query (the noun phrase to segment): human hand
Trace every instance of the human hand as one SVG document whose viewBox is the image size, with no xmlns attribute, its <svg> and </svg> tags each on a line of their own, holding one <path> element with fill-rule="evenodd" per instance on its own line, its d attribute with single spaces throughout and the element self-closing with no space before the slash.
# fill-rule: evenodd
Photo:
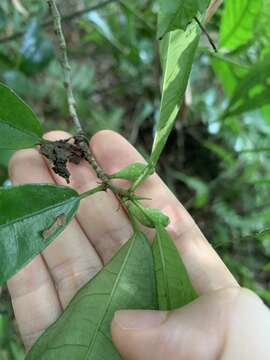
<svg viewBox="0 0 270 360">
<path fill-rule="evenodd" d="M 196 301 L 174 312 L 122 311 L 117 313 L 112 323 L 112 334 L 115 345 L 126 360 L 223 359 L 266 359 L 270 359 L 270 345 L 266 337 L 270 332 L 270 316 L 268 310 L 257 296 L 248 290 L 241 290 L 233 277 L 197 227 L 190 216 L 157 175 L 153 175 L 137 190 L 140 195 L 151 199 L 146 205 L 163 210 L 171 219 L 168 229 L 172 236 L 186 266 L 195 288 L 200 295 Z M 118 200 L 109 192 L 101 192 L 82 202 L 76 218 L 54 242 L 8 282 L 8 286 L 20 332 L 28 350 L 46 328 L 57 319 L 65 307 L 81 286 L 94 276 L 132 234 L 132 227 L 124 210 L 119 208 Z M 128 142 L 119 135 L 109 131 L 103 131 L 92 137 L 91 146 L 98 161 L 107 173 L 113 173 L 133 162 L 143 161 L 141 157 Z M 14 184 L 52 182 L 66 185 L 65 181 L 50 171 L 47 163 L 36 150 L 21 150 L 15 154 L 10 163 L 10 177 Z M 98 179 L 85 161 L 78 165 L 70 164 L 71 176 L 71 186 L 81 193 L 95 186 Z M 53 132 L 46 135 L 50 141 L 71 136 L 62 132 Z"/>
</svg>

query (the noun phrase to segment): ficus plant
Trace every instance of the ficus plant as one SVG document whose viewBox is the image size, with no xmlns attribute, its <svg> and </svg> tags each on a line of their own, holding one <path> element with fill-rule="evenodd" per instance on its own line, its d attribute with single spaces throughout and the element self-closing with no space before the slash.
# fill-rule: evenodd
<svg viewBox="0 0 270 360">
<path fill-rule="evenodd" d="M 56 239 L 76 215 L 80 202 L 98 192 L 110 190 L 116 195 L 129 217 L 133 226 L 133 235 L 106 266 L 77 293 L 58 320 L 40 337 L 27 355 L 26 359 L 122 359 L 111 342 L 110 325 L 113 315 L 117 310 L 138 308 L 170 310 L 181 307 L 195 299 L 196 295 L 179 254 L 166 228 L 171 220 L 159 210 L 147 207 L 147 199 L 140 198 L 136 192 L 139 185 L 152 175 L 171 131 L 184 95 L 199 39 L 205 12 L 209 5 L 210 0 L 159 0 L 158 29 L 157 37 L 160 42 L 160 55 L 163 72 L 162 91 L 159 119 L 150 156 L 148 163 L 134 163 L 114 174 L 107 174 L 98 164 L 90 148 L 85 134 L 80 123 L 72 90 L 71 71 L 67 54 L 67 48 L 61 25 L 61 17 L 54 0 L 48 0 L 59 42 L 60 54 L 69 109 L 76 131 L 70 139 L 54 141 L 45 140 L 41 123 L 30 107 L 7 86 L 0 84 L 0 149 L 17 149 L 35 148 L 50 161 L 53 171 L 62 177 L 69 183 L 70 175 L 68 168 L 69 163 L 79 164 L 82 159 L 86 160 L 95 171 L 99 181 L 96 187 L 80 194 L 70 187 L 47 184 L 29 184 L 0 189 L 0 286 L 4 283 Z M 144 226 L 155 230 L 155 235 L 152 244 L 147 238 L 143 231 Z M 125 179 L 130 183 L 129 188 L 116 186 L 113 179 Z M 178 273 L 178 281 L 174 278 Z"/>
</svg>

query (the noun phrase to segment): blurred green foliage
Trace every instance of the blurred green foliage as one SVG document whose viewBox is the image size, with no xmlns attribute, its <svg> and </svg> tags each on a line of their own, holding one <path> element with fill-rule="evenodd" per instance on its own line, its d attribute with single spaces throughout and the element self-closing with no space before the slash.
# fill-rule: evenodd
<svg viewBox="0 0 270 360">
<path fill-rule="evenodd" d="M 207 30 L 220 50 L 215 54 L 207 42 L 206 36 L 202 36 L 185 99 L 170 137 L 157 169 L 159 173 L 194 217 L 213 246 L 219 253 L 241 284 L 258 292 L 266 302 L 270 303 L 269 281 L 270 277 L 270 190 L 270 143 L 270 34 L 268 25 L 270 20 L 270 0 L 242 1 L 226 0 L 207 26 Z M 156 36 L 156 19 L 157 3 L 153 0 L 120 1 L 59 0 L 63 16 L 66 17 L 64 29 L 67 38 L 72 65 L 74 89 L 80 116 L 90 136 L 100 129 L 111 129 L 120 132 L 147 157 L 150 150 L 159 110 L 161 74 Z M 2 0 L 0 6 L 0 80 L 15 90 L 42 117 L 46 130 L 57 129 L 72 130 L 61 80 L 61 69 L 57 61 L 57 50 L 53 51 L 54 35 L 45 1 L 20 0 L 23 9 L 16 7 L 8 0 Z M 6 290 L 0 301 L 0 360 L 23 358 L 13 327 L 13 318 Z M 0 184 L 7 184 L 7 165 L 11 152 L 0 152 Z M 9 38 L 18 33 L 14 40 Z"/>
</svg>

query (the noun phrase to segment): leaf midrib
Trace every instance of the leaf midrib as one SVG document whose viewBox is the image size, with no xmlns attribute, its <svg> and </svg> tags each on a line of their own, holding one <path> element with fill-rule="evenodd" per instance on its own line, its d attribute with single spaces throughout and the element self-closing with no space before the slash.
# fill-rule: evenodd
<svg viewBox="0 0 270 360">
<path fill-rule="evenodd" d="M 250 7 L 250 3 L 249 0 L 246 3 L 246 5 L 242 12 L 239 16 L 233 27 L 232 27 L 230 31 L 227 35 L 223 40 L 223 44 L 226 45 L 227 41 L 231 38 L 232 34 L 234 34 L 234 33 L 241 24 L 244 18 L 245 18 L 245 14 L 249 8 Z"/>
<path fill-rule="evenodd" d="M 163 81 L 162 88 L 162 95 L 160 109 L 160 114 L 161 116 L 164 105 L 164 101 L 165 95 L 164 89 L 167 77 L 168 68 L 169 68 L 168 64 L 168 60 L 169 56 L 168 56 L 170 49 L 171 44 L 171 40 L 172 32 L 169 33 L 168 46 L 166 52 L 166 57 L 165 68 Z M 156 133 L 161 129 L 164 127 L 164 123 L 163 126 L 159 127 L 158 128 Z M 162 123 L 161 121 L 159 122 Z M 166 121 L 165 124 L 166 126 Z M 162 119 L 158 119 L 160 120 Z"/>
<path fill-rule="evenodd" d="M 139 234 L 135 235 L 131 241 L 131 243 L 120 271 L 115 280 L 115 283 L 111 292 L 111 295 L 108 301 L 106 306 L 102 317 L 98 324 L 92 337 L 91 343 L 88 348 L 88 350 L 84 359 L 87 360 L 91 354 L 94 348 L 96 341 L 96 339 L 100 330 L 100 328 L 107 314 L 109 308 L 113 299 L 116 289 L 121 277 L 126 265 L 129 258 L 132 250 L 134 246 L 136 239 Z"/>
<path fill-rule="evenodd" d="M 164 293 L 168 295 L 166 296 L 165 296 L 167 303 L 167 310 L 169 310 L 171 309 L 170 292 L 168 280 L 167 271 L 166 262 L 164 254 L 162 250 L 160 233 L 157 230 L 157 239 L 159 254 L 160 252 L 161 263 L 163 271 L 163 280 L 165 284 L 166 292 Z"/>
<path fill-rule="evenodd" d="M 35 137 L 38 139 L 40 139 L 40 137 L 37 133 L 33 131 L 33 132 L 28 131 L 23 128 L 20 128 L 15 126 L 9 122 L 4 120 L 1 117 L 0 119 L 0 123 L 1 123 L 17 130 L 18 131 L 22 132 L 28 135 L 28 136 Z"/>
</svg>

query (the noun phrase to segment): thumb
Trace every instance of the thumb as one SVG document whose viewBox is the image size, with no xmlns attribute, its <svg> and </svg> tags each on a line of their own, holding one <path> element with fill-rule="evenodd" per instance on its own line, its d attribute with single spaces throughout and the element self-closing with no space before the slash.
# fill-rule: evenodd
<svg viewBox="0 0 270 360">
<path fill-rule="evenodd" d="M 112 323 L 112 337 L 116 347 L 125 360 L 177 360 L 181 359 L 190 360 L 207 360 L 241 358 L 249 359 L 248 340 L 252 335 L 254 340 L 250 355 L 257 351 L 256 346 L 260 346 L 260 341 L 256 343 L 256 333 L 254 333 L 254 324 L 249 324 L 253 320 L 258 323 L 259 313 L 265 318 L 265 308 L 261 301 L 256 298 L 254 294 L 238 288 L 221 290 L 202 296 L 190 304 L 180 309 L 171 312 L 135 310 L 127 311 L 120 311 L 116 313 Z M 243 333 L 241 326 L 248 330 L 244 340 L 238 335 Z M 241 357 L 242 348 L 245 352 L 245 356 Z M 255 328 L 261 328 L 260 321 Z M 234 342 L 236 340 L 239 339 L 239 345 Z M 260 359 L 267 359 L 263 355 Z M 254 317 L 250 314 L 255 311 Z M 227 351 L 230 356 L 226 357 Z M 234 339 L 230 340 L 232 334 Z"/>
<path fill-rule="evenodd" d="M 226 303 L 231 303 L 239 291 L 231 288 L 224 297 L 224 291 L 217 292 L 213 295 L 206 295 L 199 298 L 190 304 L 182 308 L 171 312 L 155 311 L 123 311 L 117 312 L 113 320 L 112 327 L 112 334 L 113 340 L 119 351 L 126 360 L 162 360 L 197 359 L 204 360 L 217 359 L 222 347 L 222 341 L 224 333 L 224 327 L 221 322 L 226 321 L 223 309 Z"/>
</svg>

